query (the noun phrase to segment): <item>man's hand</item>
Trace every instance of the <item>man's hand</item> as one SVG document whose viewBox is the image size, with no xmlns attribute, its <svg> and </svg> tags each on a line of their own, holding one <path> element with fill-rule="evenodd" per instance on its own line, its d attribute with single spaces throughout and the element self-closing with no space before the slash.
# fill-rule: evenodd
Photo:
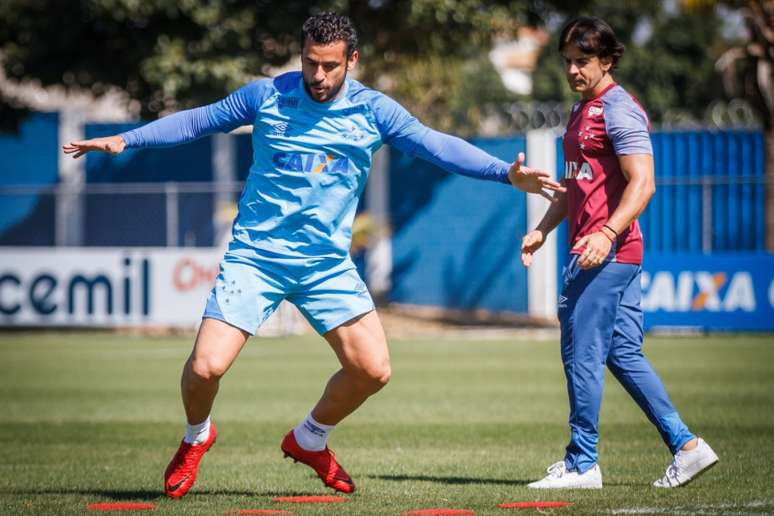
<svg viewBox="0 0 774 516">
<path fill-rule="evenodd" d="M 603 262 L 610 252 L 612 246 L 612 242 L 608 236 L 601 231 L 599 231 L 585 236 L 580 239 L 574 244 L 573 249 L 584 247 L 584 250 L 579 258 L 578 263 L 581 269 L 588 269 L 596 267 L 603 263 Z"/>
<path fill-rule="evenodd" d="M 513 186 L 525 192 L 539 194 L 550 201 L 554 200 L 553 196 L 545 190 L 564 192 L 567 191 L 561 184 L 552 179 L 550 174 L 546 172 L 524 166 L 525 157 L 524 153 L 519 153 L 516 160 L 508 171 L 508 178 Z"/>
<path fill-rule="evenodd" d="M 543 245 L 545 238 L 543 231 L 537 229 L 528 233 L 522 238 L 521 253 L 521 259 L 524 266 L 528 267 L 532 264 L 533 258 L 533 254 Z"/>
<path fill-rule="evenodd" d="M 74 154 L 72 158 L 78 158 L 90 151 L 97 151 L 108 152 L 114 154 L 119 154 L 125 149 L 126 143 L 121 136 L 111 136 L 109 137 L 104 137 L 72 142 L 63 146 L 63 150 L 65 154 Z"/>
</svg>

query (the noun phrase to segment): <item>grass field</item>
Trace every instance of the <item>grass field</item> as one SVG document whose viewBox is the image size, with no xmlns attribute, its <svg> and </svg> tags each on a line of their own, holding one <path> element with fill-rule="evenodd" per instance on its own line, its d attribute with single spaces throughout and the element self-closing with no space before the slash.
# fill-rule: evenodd
<svg viewBox="0 0 774 516">
<path fill-rule="evenodd" d="M 298 494 L 331 494 L 307 468 L 283 459 L 278 447 L 283 434 L 308 412 L 337 363 L 323 341 L 315 337 L 252 340 L 223 381 L 214 414 L 219 430 L 218 443 L 204 459 L 197 484 L 183 500 L 167 500 L 161 495 L 162 473 L 182 434 L 182 415 L 178 391 L 179 370 L 190 349 L 190 338 L 154 338 L 93 334 L 0 334 L 0 514 L 83 514 L 91 502 L 151 502 L 159 505 L 154 514 L 223 514 L 234 509 L 283 509 L 298 514 L 396 514 L 415 509 L 442 507 L 474 510 L 476 514 L 528 513 L 496 508 L 500 502 L 564 499 L 573 506 L 543 511 L 555 514 L 774 514 L 774 337 L 650 338 L 645 347 L 686 421 L 716 449 L 722 462 L 698 482 L 679 490 L 655 490 L 649 484 L 662 473 L 671 458 L 654 430 L 620 386 L 609 376 L 602 413 L 600 459 L 606 488 L 591 492 L 534 492 L 524 484 L 543 475 L 545 466 L 561 458 L 567 435 L 567 402 L 557 343 L 511 339 L 478 341 L 453 338 L 392 341 L 393 377 L 389 385 L 335 431 L 330 443 L 358 485 L 358 492 L 336 505 L 292 505 L 272 502 L 271 497 Z"/>
</svg>

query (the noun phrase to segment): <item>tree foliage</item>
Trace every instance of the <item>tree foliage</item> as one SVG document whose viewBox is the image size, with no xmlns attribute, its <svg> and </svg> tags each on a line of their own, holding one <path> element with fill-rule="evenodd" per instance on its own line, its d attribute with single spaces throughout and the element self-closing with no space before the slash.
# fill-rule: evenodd
<svg viewBox="0 0 774 516">
<path fill-rule="evenodd" d="M 769 134 L 769 138 L 774 138 L 774 75 L 774 2 L 763 0 L 753 0 L 746 2 L 732 0 L 725 2 L 740 8 L 750 37 L 728 49 L 718 61 L 718 67 L 722 71 L 724 87 L 731 95 L 741 96 L 749 100 L 761 115 L 765 128 Z M 774 235 L 770 246 L 774 249 Z M 770 145 L 774 152 L 774 144 Z"/>
<path fill-rule="evenodd" d="M 515 96 L 506 91 L 486 56 L 495 38 L 511 38 L 519 25 L 541 26 L 580 12 L 577 2 L 564 0 L 325 0 L 314 3 L 292 0 L 78 0 L 63 2 L 45 0 L 4 0 L 0 15 L 0 61 L 9 80 L 35 79 L 44 85 L 62 84 L 70 88 L 88 89 L 97 96 L 114 86 L 122 89 L 139 102 L 141 117 L 153 118 L 164 112 L 212 102 L 248 81 L 266 75 L 300 52 L 299 29 L 306 16 L 329 8 L 350 15 L 359 27 L 362 54 L 359 76 L 364 83 L 382 88 L 408 106 L 425 122 L 448 131 L 475 132 L 489 105 L 513 101 Z M 699 107 L 716 93 L 711 78 L 712 39 L 717 31 L 716 22 L 703 18 L 676 18 L 664 15 L 659 0 L 597 0 L 583 3 L 585 11 L 607 18 L 630 46 L 618 77 L 644 100 L 649 109 L 657 115 L 674 106 Z M 550 100 L 569 98 L 554 46 L 546 48 L 535 77 L 535 97 Z M 654 36 L 642 48 L 631 45 L 632 35 L 643 15 L 652 19 Z M 0 123 L 8 124 L 10 103 L 0 100 Z"/>
<path fill-rule="evenodd" d="M 111 86 L 119 86 L 141 102 L 143 116 L 152 116 L 165 109 L 174 109 L 213 100 L 243 83 L 246 79 L 264 74 L 269 66 L 282 65 L 297 47 L 296 38 L 299 21 L 309 13 L 308 3 L 299 1 L 257 2 L 174 0 L 79 0 L 71 2 L 50 2 L 43 0 L 6 0 L 0 19 L 0 49 L 6 74 L 10 79 L 36 78 L 44 85 L 60 83 L 72 88 L 87 88 L 98 96 Z"/>
<path fill-rule="evenodd" d="M 35 78 L 44 85 L 59 84 L 74 88 L 87 88 L 97 96 L 113 85 L 121 88 L 140 101 L 142 117 L 153 117 L 162 111 L 182 108 L 213 101 L 249 80 L 269 74 L 272 67 L 283 65 L 300 51 L 299 33 L 302 21 L 312 13 L 330 9 L 349 14 L 355 19 L 361 33 L 364 77 L 370 79 L 427 55 L 442 57 L 476 56 L 489 45 L 492 35 L 509 31 L 521 19 L 512 13 L 528 12 L 519 2 L 499 1 L 483 4 L 474 0 L 368 1 L 324 1 L 315 3 L 289 0 L 151 0 L 77 0 L 70 2 L 52 2 L 44 0 L 5 0 L 0 15 L 0 51 L 6 76 L 11 79 Z"/>
<path fill-rule="evenodd" d="M 701 9 L 685 10 L 665 10 L 663 2 L 650 0 L 639 1 L 636 9 L 629 3 L 610 1 L 596 2 L 593 9 L 569 9 L 563 12 L 568 17 L 580 14 L 599 16 L 608 21 L 626 46 L 625 54 L 613 74 L 617 81 L 623 85 L 644 104 L 653 121 L 662 122 L 668 113 L 683 113 L 700 120 L 711 101 L 723 98 L 723 92 L 714 63 L 724 48 L 720 33 L 721 23 L 710 6 Z M 534 78 L 534 95 L 536 99 L 572 101 L 577 97 L 567 88 L 561 61 L 558 54 L 558 29 L 553 35 L 551 42 L 542 52 Z"/>
</svg>

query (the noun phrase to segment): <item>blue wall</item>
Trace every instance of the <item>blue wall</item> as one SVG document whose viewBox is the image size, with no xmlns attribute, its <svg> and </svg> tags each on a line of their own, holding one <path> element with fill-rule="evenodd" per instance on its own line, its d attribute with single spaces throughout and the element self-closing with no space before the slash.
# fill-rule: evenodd
<svg viewBox="0 0 774 516">
<path fill-rule="evenodd" d="M 28 117 L 21 125 L 18 134 L 0 133 L 0 154 L 3 158 L 0 167 L 0 185 L 30 185 L 39 186 L 41 191 L 58 183 L 58 165 L 59 149 L 58 130 L 59 118 L 56 113 L 36 113 Z M 0 195 L 0 245 L 28 245 L 50 246 L 55 244 L 55 226 L 54 222 L 55 208 L 53 195 L 43 193 L 38 195 Z"/>
<path fill-rule="evenodd" d="M 524 195 L 507 185 L 476 180 L 447 173 L 425 162 L 392 150 L 390 157 L 390 206 L 393 235 L 393 268 L 391 301 L 456 309 L 486 309 L 497 311 L 527 312 L 527 273 L 520 263 L 517 239 L 526 229 L 526 204 Z M 510 163 L 517 152 L 525 150 L 526 141 L 523 137 L 477 140 L 472 143 Z"/>
</svg>

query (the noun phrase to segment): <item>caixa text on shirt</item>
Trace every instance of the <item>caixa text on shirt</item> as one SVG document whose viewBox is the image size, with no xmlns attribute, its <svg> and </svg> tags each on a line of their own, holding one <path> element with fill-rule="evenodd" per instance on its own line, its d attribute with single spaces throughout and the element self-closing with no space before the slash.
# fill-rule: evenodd
<svg viewBox="0 0 774 516">
<path fill-rule="evenodd" d="M 349 169 L 349 158 L 345 157 L 337 157 L 323 153 L 306 153 L 280 152 L 274 154 L 272 159 L 278 169 L 297 172 L 322 173 L 346 173 Z"/>
<path fill-rule="evenodd" d="M 565 161 L 564 172 L 564 179 L 574 179 L 579 180 L 584 179 L 589 180 L 593 180 L 593 168 L 586 162 L 582 162 L 579 168 L 578 166 L 578 162 L 574 161 Z"/>
</svg>

